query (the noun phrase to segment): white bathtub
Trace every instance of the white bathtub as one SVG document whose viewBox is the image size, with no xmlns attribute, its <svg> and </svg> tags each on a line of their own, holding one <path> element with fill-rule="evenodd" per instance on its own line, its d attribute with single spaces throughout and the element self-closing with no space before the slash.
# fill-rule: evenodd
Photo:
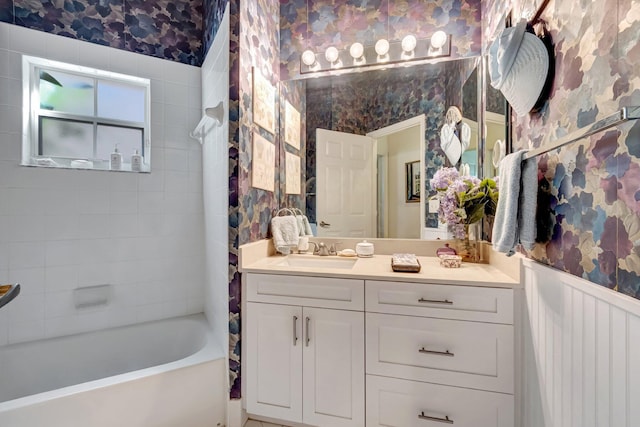
<svg viewBox="0 0 640 427">
<path fill-rule="evenodd" d="M 162 426 L 199 427 L 223 425 L 225 420 L 226 374 L 224 353 L 214 337 L 203 315 L 194 315 L 94 332 L 0 347 L 0 427 L 111 427 L 115 426 L 140 427 Z"/>
</svg>

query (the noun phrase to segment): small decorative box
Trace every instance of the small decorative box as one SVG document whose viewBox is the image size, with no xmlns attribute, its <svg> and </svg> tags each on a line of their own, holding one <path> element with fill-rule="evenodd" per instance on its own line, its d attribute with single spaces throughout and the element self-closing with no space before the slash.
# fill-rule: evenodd
<svg viewBox="0 0 640 427">
<path fill-rule="evenodd" d="M 446 268 L 457 268 L 461 267 L 462 262 L 462 258 L 458 255 L 440 255 L 440 265 Z"/>
<path fill-rule="evenodd" d="M 394 272 L 409 272 L 416 273 L 420 272 L 421 266 L 415 254 L 393 254 L 391 260 L 391 267 Z"/>
</svg>

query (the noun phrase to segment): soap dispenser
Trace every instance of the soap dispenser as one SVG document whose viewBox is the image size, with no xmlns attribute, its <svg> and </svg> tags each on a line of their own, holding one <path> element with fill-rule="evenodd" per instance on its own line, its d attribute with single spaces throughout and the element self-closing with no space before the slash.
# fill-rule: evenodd
<svg viewBox="0 0 640 427">
<path fill-rule="evenodd" d="M 114 149 L 114 152 L 111 153 L 110 158 L 110 169 L 113 170 L 121 170 L 122 168 L 122 155 L 118 150 L 118 146 L 117 143 Z"/>
<path fill-rule="evenodd" d="M 140 155 L 138 150 L 136 149 L 131 157 L 131 170 L 135 172 L 140 172 L 142 167 L 142 156 Z"/>
</svg>

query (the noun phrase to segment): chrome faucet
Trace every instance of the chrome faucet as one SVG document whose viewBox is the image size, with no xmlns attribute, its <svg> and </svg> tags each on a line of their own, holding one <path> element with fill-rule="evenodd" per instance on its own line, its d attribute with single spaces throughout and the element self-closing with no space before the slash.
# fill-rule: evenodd
<svg viewBox="0 0 640 427">
<path fill-rule="evenodd" d="M 314 245 L 314 249 L 313 253 L 314 255 L 325 256 L 329 256 L 330 254 L 329 248 L 326 246 L 324 242 L 317 243 L 313 242 L 309 242 L 309 243 Z"/>
<path fill-rule="evenodd" d="M 341 242 L 332 243 L 329 247 L 323 242 L 315 243 L 317 242 L 308 242 L 314 245 L 314 249 L 313 254 L 315 255 L 322 256 L 337 255 L 336 246 Z"/>
</svg>

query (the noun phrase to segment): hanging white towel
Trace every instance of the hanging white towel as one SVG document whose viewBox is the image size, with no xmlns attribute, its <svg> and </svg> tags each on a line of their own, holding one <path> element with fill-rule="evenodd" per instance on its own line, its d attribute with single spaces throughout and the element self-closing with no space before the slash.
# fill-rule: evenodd
<svg viewBox="0 0 640 427">
<path fill-rule="evenodd" d="M 535 215 L 537 199 L 537 164 L 535 159 L 522 160 L 525 150 L 507 155 L 500 164 L 500 191 L 492 235 L 493 247 L 496 251 L 505 253 L 509 256 L 514 254 L 516 245 L 522 244 L 525 249 L 532 249 L 535 241 Z"/>
<path fill-rule="evenodd" d="M 286 216 L 276 216 L 271 219 L 271 231 L 275 247 L 277 251 L 283 254 L 289 254 L 291 247 L 298 247 L 299 231 L 296 218 L 292 215 L 288 215 Z"/>
</svg>

